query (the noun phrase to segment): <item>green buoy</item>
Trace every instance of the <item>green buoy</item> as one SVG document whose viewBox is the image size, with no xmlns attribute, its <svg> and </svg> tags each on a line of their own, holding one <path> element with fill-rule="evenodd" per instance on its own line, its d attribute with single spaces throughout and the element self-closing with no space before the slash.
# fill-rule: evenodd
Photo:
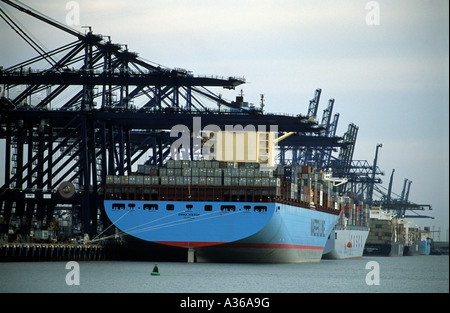
<svg viewBox="0 0 450 313">
<path fill-rule="evenodd" d="M 160 275 L 159 270 L 157 265 L 156 263 L 151 274 L 153 276 L 158 276 Z"/>
</svg>

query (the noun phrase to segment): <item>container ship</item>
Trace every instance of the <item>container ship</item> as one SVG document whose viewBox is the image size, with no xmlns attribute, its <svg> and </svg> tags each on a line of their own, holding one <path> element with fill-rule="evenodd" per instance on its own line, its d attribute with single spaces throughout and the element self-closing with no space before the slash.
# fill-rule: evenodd
<svg viewBox="0 0 450 313">
<path fill-rule="evenodd" d="M 372 256 L 374 255 L 379 256 L 403 256 L 405 244 L 405 225 L 404 220 L 397 217 L 386 212 L 380 207 L 372 207 L 370 213 L 370 230 L 364 249 L 363 255 Z"/>
<path fill-rule="evenodd" d="M 237 162 L 210 160 L 168 160 L 164 166 L 139 165 L 136 175 L 122 176 L 107 176 L 104 205 L 108 218 L 122 232 L 151 243 L 187 249 L 188 262 L 237 262 L 286 263 L 319 262 L 329 235 L 339 218 L 340 210 L 330 174 L 316 173 L 310 166 L 276 166 L 274 170 L 262 170 L 258 162 Z"/>
<path fill-rule="evenodd" d="M 332 231 L 325 247 L 323 257 L 325 259 L 338 259 L 361 258 L 363 254 L 364 249 L 369 232 L 369 222 L 368 218 L 369 214 L 369 205 L 365 204 L 361 201 L 357 205 L 351 197 L 340 197 L 340 205 L 341 211 L 338 222 Z"/>
</svg>

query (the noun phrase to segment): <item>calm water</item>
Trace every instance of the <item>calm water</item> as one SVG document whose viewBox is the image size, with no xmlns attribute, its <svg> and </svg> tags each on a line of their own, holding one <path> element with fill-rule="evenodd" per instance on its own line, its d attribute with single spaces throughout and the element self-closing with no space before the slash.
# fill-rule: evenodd
<svg viewBox="0 0 450 313">
<path fill-rule="evenodd" d="M 66 285 L 66 276 L 70 271 L 65 268 L 67 262 L 46 262 L 0 263 L 0 292 L 134 292 L 163 293 L 241 293 L 254 293 L 258 292 L 269 293 L 361 292 L 366 293 L 380 292 L 425 293 L 430 292 L 449 293 L 449 256 L 414 256 L 412 257 L 367 257 L 351 260 L 323 260 L 319 263 L 303 264 L 251 264 L 163 263 L 158 263 L 161 276 L 150 276 L 154 263 L 148 262 L 97 261 L 89 262 L 79 262 L 80 270 L 80 285 Z M 373 268 L 365 269 L 368 261 L 376 261 L 379 265 L 379 285 L 366 285 L 366 277 Z"/>
</svg>

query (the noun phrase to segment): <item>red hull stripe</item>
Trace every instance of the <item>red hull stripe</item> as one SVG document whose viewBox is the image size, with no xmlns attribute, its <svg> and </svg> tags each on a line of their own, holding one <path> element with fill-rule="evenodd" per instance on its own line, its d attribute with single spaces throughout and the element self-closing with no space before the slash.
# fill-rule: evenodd
<svg viewBox="0 0 450 313">
<path fill-rule="evenodd" d="M 217 246 L 227 248 L 264 248 L 287 249 L 308 249 L 323 250 L 324 247 L 318 246 L 301 245 L 285 244 L 256 243 L 237 243 L 215 242 L 194 242 L 172 241 L 155 241 L 155 243 L 174 246 L 181 247 L 198 247 Z"/>
</svg>

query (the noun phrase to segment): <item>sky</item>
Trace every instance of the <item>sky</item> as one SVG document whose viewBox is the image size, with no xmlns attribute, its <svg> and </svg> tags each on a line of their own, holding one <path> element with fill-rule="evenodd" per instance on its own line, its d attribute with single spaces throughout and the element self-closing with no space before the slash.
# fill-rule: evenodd
<svg viewBox="0 0 450 313">
<path fill-rule="evenodd" d="M 22 0 L 22 2 L 63 23 L 70 23 L 74 29 L 84 32 L 83 26 L 90 25 L 94 33 L 111 36 L 112 42 L 126 44 L 129 50 L 137 52 L 144 59 L 173 68 L 178 67 L 187 69 L 199 75 L 245 76 L 247 83 L 234 91 L 220 89 L 215 91 L 231 101 L 242 89 L 247 102 L 258 104 L 262 93 L 265 98 L 265 111 L 305 115 L 316 88 L 321 88 L 322 92 L 318 115 L 320 120 L 329 98 L 335 98 L 333 113 L 340 113 L 337 135 L 342 136 L 351 122 L 359 127 L 354 159 L 373 161 L 377 144 L 381 142 L 378 165 L 384 171 L 383 186 L 387 188 L 392 169 L 395 169 L 393 191 L 400 195 L 405 177 L 412 181 L 409 199 L 415 203 L 432 205 L 432 211 L 421 212 L 436 219 L 414 219 L 418 226 L 431 226 L 441 230 L 441 240 L 448 240 L 449 212 L 449 2 L 445 0 L 387 0 L 373 1 L 351 0 L 159 0 L 100 0 L 90 1 Z M 34 51 L 0 19 L 0 66 L 8 67 L 35 56 Z M 50 50 L 72 41 L 73 37 L 2 4 L 2 8 L 13 14 Z M 74 17 L 74 4 L 79 7 L 79 23 Z"/>
</svg>

